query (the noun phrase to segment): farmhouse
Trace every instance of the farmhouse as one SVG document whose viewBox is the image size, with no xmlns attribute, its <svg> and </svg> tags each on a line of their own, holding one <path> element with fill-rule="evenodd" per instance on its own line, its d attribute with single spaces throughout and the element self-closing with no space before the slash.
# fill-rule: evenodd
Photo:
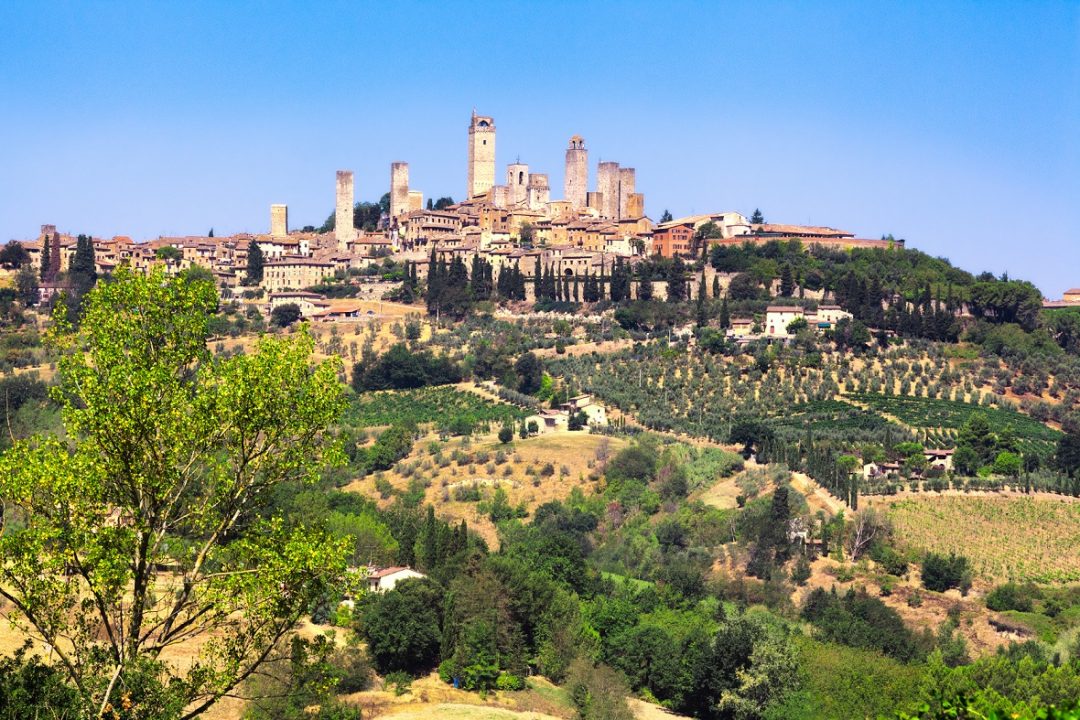
<svg viewBox="0 0 1080 720">
<path fill-rule="evenodd" d="M 787 327 L 797 319 L 805 319 L 805 311 L 799 306 L 768 306 L 766 312 L 766 335 L 772 337 L 791 337 Z"/>
<path fill-rule="evenodd" d="M 399 566 L 381 569 L 372 568 L 367 577 L 368 588 L 370 592 L 380 593 L 393 590 L 397 583 L 409 579 L 421 579 L 427 576 L 408 567 Z"/>
</svg>

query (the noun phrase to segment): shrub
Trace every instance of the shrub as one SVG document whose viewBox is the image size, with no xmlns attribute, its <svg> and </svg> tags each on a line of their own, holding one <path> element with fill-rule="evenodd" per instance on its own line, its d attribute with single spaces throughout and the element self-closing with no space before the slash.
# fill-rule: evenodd
<svg viewBox="0 0 1080 720">
<path fill-rule="evenodd" d="M 496 689 L 503 691 L 517 691 L 524 690 L 526 686 L 525 680 L 519 676 L 505 672 L 501 672 L 496 680 Z"/>
<path fill-rule="evenodd" d="M 499 441 L 504 444 L 510 443 L 513 439 L 514 432 L 512 428 L 508 426 L 504 426 L 499 430 L 498 437 Z"/>
<path fill-rule="evenodd" d="M 927 589 L 938 592 L 943 592 L 951 588 L 959 588 L 964 592 L 965 586 L 970 589 L 971 579 L 971 573 L 970 564 L 967 558 L 953 553 L 947 556 L 931 552 L 924 557 L 922 572 L 922 583 Z"/>
<path fill-rule="evenodd" d="M 1024 612 L 1030 612 L 1032 608 L 1031 592 L 1033 588 L 1020 586 L 1014 583 L 1007 583 L 996 587 L 986 596 L 986 605 L 990 610 L 1001 611 L 1014 610 Z"/>
</svg>

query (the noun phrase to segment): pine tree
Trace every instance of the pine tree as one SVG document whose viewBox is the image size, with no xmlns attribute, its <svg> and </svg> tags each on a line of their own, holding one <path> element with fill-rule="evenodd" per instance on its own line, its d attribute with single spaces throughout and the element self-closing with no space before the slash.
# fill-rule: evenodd
<svg viewBox="0 0 1080 720">
<path fill-rule="evenodd" d="M 763 215 L 760 209 L 755 209 L 751 217 L 750 222 L 753 224 L 764 224 L 765 220 Z"/>
</svg>

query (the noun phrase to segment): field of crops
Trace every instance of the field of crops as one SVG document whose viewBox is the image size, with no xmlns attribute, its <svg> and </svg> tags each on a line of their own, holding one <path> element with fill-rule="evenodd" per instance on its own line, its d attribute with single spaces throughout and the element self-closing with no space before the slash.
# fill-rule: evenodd
<svg viewBox="0 0 1080 720">
<path fill-rule="evenodd" d="M 770 423 L 780 437 L 797 438 L 805 437 L 809 429 L 814 433 L 839 433 L 852 442 L 866 441 L 871 442 L 880 442 L 888 429 L 893 440 L 898 442 L 907 438 L 909 431 L 887 420 L 878 413 L 838 400 L 820 400 L 792 406 Z"/>
<path fill-rule="evenodd" d="M 1027 581 L 1050 583 L 1080 581 L 1080 502 L 1045 497 L 1016 497 L 947 495 L 909 498 L 890 503 L 888 513 L 893 523 L 897 541 L 902 546 L 917 552 L 928 550 L 943 553 L 955 552 L 969 557 L 976 573 L 987 579 Z"/>
<path fill-rule="evenodd" d="M 1060 432 L 1016 411 L 998 407 L 986 407 L 955 401 L 922 397 L 854 393 L 845 396 L 876 411 L 896 418 L 910 427 L 922 430 L 936 431 L 936 435 L 941 438 L 955 437 L 956 432 L 976 411 L 985 416 L 992 429 L 996 431 L 1011 429 L 1020 440 L 1021 449 L 1025 451 L 1033 450 L 1044 453 L 1055 445 L 1061 436 Z"/>
<path fill-rule="evenodd" d="M 403 391 L 385 391 L 362 393 L 356 396 L 347 411 L 345 419 L 347 423 L 362 427 L 383 426 L 395 423 L 433 424 L 436 428 L 445 429 L 460 427 L 496 427 L 505 423 L 522 419 L 527 414 L 518 408 L 507 404 L 492 402 L 473 393 L 459 390 L 451 386 L 442 386 Z"/>
</svg>

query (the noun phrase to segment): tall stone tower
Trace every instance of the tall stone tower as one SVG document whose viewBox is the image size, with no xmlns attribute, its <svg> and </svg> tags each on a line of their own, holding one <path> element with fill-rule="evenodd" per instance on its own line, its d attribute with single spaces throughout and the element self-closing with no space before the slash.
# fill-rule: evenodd
<svg viewBox="0 0 1080 720">
<path fill-rule="evenodd" d="M 405 162 L 393 162 L 391 166 L 390 211 L 390 219 L 391 223 L 401 215 L 409 212 L 409 165 Z"/>
<path fill-rule="evenodd" d="M 495 148 L 496 130 L 493 118 L 485 116 L 478 116 L 474 109 L 468 132 L 468 160 L 467 199 L 486 194 L 495 183 Z"/>
<path fill-rule="evenodd" d="M 507 180 L 506 184 L 509 189 L 509 202 L 511 206 L 520 205 L 525 204 L 527 197 L 527 190 L 530 180 L 529 165 L 518 162 L 507 165 Z"/>
<path fill-rule="evenodd" d="M 570 139 L 568 148 L 566 152 L 564 181 L 564 199 L 569 201 L 575 210 L 585 208 L 587 204 L 588 170 L 588 152 L 585 147 L 583 137 L 574 134 Z"/>
<path fill-rule="evenodd" d="M 346 250 L 348 241 L 355 239 L 356 233 L 354 226 L 354 179 L 352 171 L 340 170 L 337 172 L 335 217 L 335 237 L 338 242 L 338 250 Z"/>
<path fill-rule="evenodd" d="M 597 191 L 602 195 L 601 217 L 611 219 L 617 219 L 619 210 L 619 163 L 610 161 L 599 163 L 597 177 Z"/>
<path fill-rule="evenodd" d="M 270 235 L 276 237 L 284 237 L 288 235 L 288 216 L 287 205 L 283 204 L 272 204 L 270 208 L 271 217 L 270 220 Z"/>
<path fill-rule="evenodd" d="M 631 195 L 635 194 L 636 176 L 636 172 L 634 168 L 620 168 L 618 172 L 619 182 L 619 196 L 618 218 L 621 219 L 630 217 L 629 199 Z"/>
</svg>

